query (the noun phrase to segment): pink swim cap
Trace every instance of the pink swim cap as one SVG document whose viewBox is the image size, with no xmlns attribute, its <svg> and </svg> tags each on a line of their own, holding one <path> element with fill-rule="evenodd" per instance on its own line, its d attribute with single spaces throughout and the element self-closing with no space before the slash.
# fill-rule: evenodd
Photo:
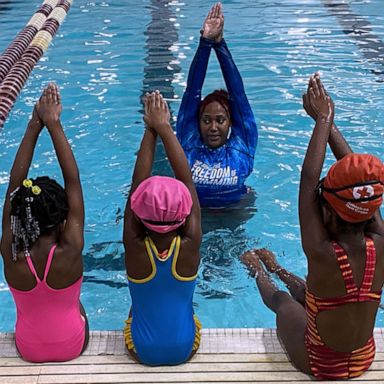
<svg viewBox="0 0 384 384">
<path fill-rule="evenodd" d="M 193 202 L 190 192 L 183 182 L 171 177 L 161 176 L 152 176 L 141 182 L 137 188 L 132 194 L 130 200 L 131 209 L 140 219 L 147 228 L 159 233 L 166 233 L 176 229 L 184 224 L 186 217 L 190 214 Z"/>
</svg>

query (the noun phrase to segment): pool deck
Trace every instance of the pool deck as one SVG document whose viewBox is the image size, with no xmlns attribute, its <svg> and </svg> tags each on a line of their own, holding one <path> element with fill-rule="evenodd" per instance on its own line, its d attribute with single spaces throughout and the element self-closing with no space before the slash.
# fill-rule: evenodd
<svg viewBox="0 0 384 384">
<path fill-rule="evenodd" d="M 34 364 L 28 363 L 17 357 L 12 333 L 0 333 L 0 384 L 50 384 L 103 383 L 200 383 L 255 383 L 310 383 L 315 381 L 310 377 L 297 371 L 289 362 L 277 339 L 275 329 L 251 328 L 230 328 L 226 329 L 203 329 L 200 349 L 190 362 L 178 366 L 162 367 L 149 367 L 136 363 L 126 354 L 122 331 L 92 331 L 88 348 L 80 358 L 64 363 L 56 363 Z M 375 333 L 377 351 L 375 360 L 370 369 L 359 378 L 352 380 L 361 383 L 384 383 L 384 328 L 376 328 Z M 335 384 L 346 381 L 331 381 Z"/>
</svg>

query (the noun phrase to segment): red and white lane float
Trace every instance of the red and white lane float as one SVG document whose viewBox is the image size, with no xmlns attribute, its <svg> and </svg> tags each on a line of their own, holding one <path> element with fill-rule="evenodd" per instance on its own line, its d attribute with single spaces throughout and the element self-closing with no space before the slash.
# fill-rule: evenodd
<svg viewBox="0 0 384 384">
<path fill-rule="evenodd" d="M 43 55 L 60 26 L 64 20 L 74 0 L 46 0 L 25 27 L 0 57 L 0 128 L 3 127 L 5 121 L 33 68 Z"/>
</svg>

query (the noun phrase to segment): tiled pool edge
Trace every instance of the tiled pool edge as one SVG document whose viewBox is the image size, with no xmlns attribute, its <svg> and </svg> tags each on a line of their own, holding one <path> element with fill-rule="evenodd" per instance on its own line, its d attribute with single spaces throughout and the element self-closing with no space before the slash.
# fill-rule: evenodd
<svg viewBox="0 0 384 384">
<path fill-rule="evenodd" d="M 198 353 L 280 353 L 284 353 L 276 334 L 276 329 L 268 328 L 207 328 L 202 330 L 202 335 L 200 347 Z M 91 331 L 89 344 L 83 356 L 111 355 L 123 355 L 127 354 L 122 331 Z M 15 346 L 13 333 L 0 333 L 0 358 L 9 357 L 18 357 Z M 375 328 L 374 334 L 375 338 L 377 352 L 384 352 L 384 328 Z"/>
</svg>

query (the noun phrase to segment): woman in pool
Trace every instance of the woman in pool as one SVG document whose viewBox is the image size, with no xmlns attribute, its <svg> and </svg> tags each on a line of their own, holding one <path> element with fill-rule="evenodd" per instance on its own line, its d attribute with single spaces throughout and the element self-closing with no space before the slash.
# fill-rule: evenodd
<svg viewBox="0 0 384 384">
<path fill-rule="evenodd" d="M 177 136 L 185 152 L 191 168 L 193 180 L 197 190 L 201 206 L 206 207 L 221 207 L 238 202 L 247 191 L 244 184 L 246 179 L 252 171 L 254 158 L 258 135 L 256 123 L 246 95 L 241 77 L 223 38 L 224 19 L 220 3 L 216 3 L 211 9 L 204 23 L 198 49 L 192 62 L 189 73 L 186 90 L 183 97 L 178 116 L 177 125 Z M 201 93 L 212 47 L 215 50 L 224 78 L 228 91 L 222 90 L 217 90 L 207 96 L 201 102 Z"/>
<path fill-rule="evenodd" d="M 4 206 L 2 226 L 1 253 L 3 258 L 5 275 L 17 308 L 17 319 L 15 331 L 16 346 L 23 359 L 33 362 L 64 361 L 78 357 L 86 347 L 88 340 L 88 326 L 85 313 L 79 299 L 82 281 L 83 267 L 82 259 L 84 214 L 82 191 L 76 162 L 61 125 L 60 116 L 62 109 L 58 87 L 54 84 L 49 84 L 36 105 L 17 153 L 12 169 Z M 46 126 L 54 146 L 63 175 L 65 186 L 64 190 L 55 180 L 45 176 L 32 179 L 27 177 L 40 131 Z"/>
<path fill-rule="evenodd" d="M 359 376 L 368 369 L 374 359 L 375 351 L 373 331 L 384 279 L 384 225 L 380 212 L 380 206 L 383 200 L 384 166 L 379 159 L 371 155 L 354 154 L 333 123 L 334 109 L 332 101 L 325 91 L 319 77 L 315 76 L 310 79 L 308 91 L 304 96 L 304 108 L 316 122 L 303 164 L 299 196 L 299 212 L 302 242 L 308 263 L 308 275 L 305 282 L 279 266 L 272 253 L 264 249 L 247 252 L 243 256 L 243 261 L 254 275 L 264 302 L 277 316 L 277 330 L 293 364 L 302 371 L 322 379 L 346 379 Z M 319 182 L 328 141 L 337 161 L 330 169 L 326 177 Z M 274 273 L 286 284 L 291 294 L 278 290 L 265 270 L 261 261 L 269 272 Z"/>
<path fill-rule="evenodd" d="M 199 345 L 201 326 L 193 312 L 193 296 L 200 259 L 199 251 L 201 239 L 200 207 L 186 157 L 169 123 L 170 116 L 167 104 L 157 92 L 146 96 L 144 120 L 147 126 L 142 140 L 133 175 L 131 190 L 125 210 L 124 229 L 125 259 L 132 305 L 124 334 L 127 347 L 132 356 L 138 361 L 150 365 L 173 365 L 185 362 L 195 353 Z M 151 175 L 157 135 L 163 142 L 166 153 L 176 178 Z"/>
</svg>

